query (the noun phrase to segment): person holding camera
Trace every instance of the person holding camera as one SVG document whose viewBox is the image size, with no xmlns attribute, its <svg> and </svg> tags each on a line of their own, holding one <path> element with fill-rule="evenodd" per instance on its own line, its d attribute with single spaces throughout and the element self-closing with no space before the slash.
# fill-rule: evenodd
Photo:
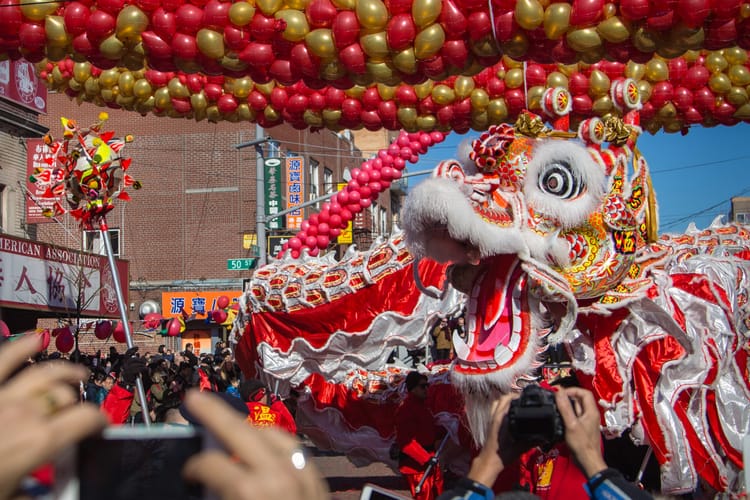
<svg viewBox="0 0 750 500">
<path fill-rule="evenodd" d="M 409 485 L 413 497 L 417 500 L 431 500 L 435 498 L 443 491 L 443 475 L 435 453 L 439 441 L 445 433 L 437 424 L 426 403 L 429 385 L 427 376 L 413 370 L 406 376 L 405 383 L 408 394 L 396 411 L 396 442 L 399 452 L 398 466 L 401 473 Z M 422 485 L 418 493 L 417 488 L 421 480 Z"/>
<path fill-rule="evenodd" d="M 593 394 L 588 390 L 578 387 L 560 388 L 552 396 L 562 424 L 562 436 L 553 428 L 541 429 L 525 434 L 523 426 L 512 425 L 511 408 L 523 407 L 524 402 L 519 402 L 520 394 L 505 394 L 495 402 L 485 444 L 472 462 L 470 470 L 466 477 L 459 480 L 454 488 L 440 496 L 438 500 L 489 500 L 496 498 L 493 489 L 502 473 L 516 465 L 522 454 L 530 448 L 539 444 L 535 439 L 539 437 L 539 433 L 546 434 L 554 439 L 564 439 L 584 477 L 579 480 L 588 496 L 595 500 L 651 500 L 651 495 L 625 480 L 619 471 L 609 468 L 603 458 L 600 428 L 600 414 Z M 559 498 L 570 498 L 570 492 L 558 484 L 556 493 Z M 566 470 L 565 474 L 574 472 Z"/>
</svg>

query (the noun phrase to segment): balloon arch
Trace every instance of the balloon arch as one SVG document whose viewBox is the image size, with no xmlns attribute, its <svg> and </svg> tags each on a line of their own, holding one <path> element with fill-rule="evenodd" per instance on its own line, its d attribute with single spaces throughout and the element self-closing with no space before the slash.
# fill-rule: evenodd
<svg viewBox="0 0 750 500">
<path fill-rule="evenodd" d="M 568 3 L 543 0 L 261 0 L 233 2 L 214 0 L 137 0 L 129 5 L 123 0 L 55 2 L 36 0 L 1 0 L 0 5 L 0 57 L 31 60 L 49 87 L 84 102 L 146 114 L 214 121 L 254 122 L 268 128 L 285 122 L 297 128 L 357 128 L 417 131 L 452 131 L 485 130 L 494 124 L 513 121 L 524 108 L 542 114 L 545 89 L 558 88 L 569 90 L 571 129 L 585 118 L 621 113 L 611 89 L 624 79 L 632 79 L 643 104 L 641 122 L 646 131 L 684 132 L 690 125 L 731 125 L 750 120 L 748 49 L 750 45 L 750 3 L 744 0 L 613 0 L 574 0 Z"/>
</svg>

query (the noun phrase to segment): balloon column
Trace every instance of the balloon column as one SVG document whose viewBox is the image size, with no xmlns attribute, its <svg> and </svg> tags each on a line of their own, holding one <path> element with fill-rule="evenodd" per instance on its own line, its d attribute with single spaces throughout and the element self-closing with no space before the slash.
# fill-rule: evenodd
<svg viewBox="0 0 750 500">
<path fill-rule="evenodd" d="M 332 238 L 337 237 L 357 213 L 370 206 L 384 190 L 388 189 L 392 181 L 400 178 L 407 162 L 416 163 L 420 154 L 425 154 L 429 147 L 444 140 L 445 135 L 440 132 L 422 132 L 412 133 L 402 132 L 399 136 L 388 148 L 380 150 L 374 158 L 364 161 L 360 167 L 351 171 L 352 178 L 344 189 L 335 194 L 329 202 L 323 203 L 320 212 L 311 216 L 302 222 L 301 230 L 282 247 L 282 252 L 289 251 L 292 258 L 299 258 L 303 250 L 316 257 L 322 249 L 326 249 Z"/>
<path fill-rule="evenodd" d="M 61 118 L 63 129 L 63 139 L 55 140 L 49 135 L 45 136 L 45 143 L 48 148 L 48 155 L 43 159 L 47 166 L 37 168 L 29 179 L 35 183 L 44 191 L 42 197 L 57 200 L 52 207 L 42 212 L 49 217 L 55 217 L 69 212 L 86 229 L 94 229 L 94 224 L 103 220 L 106 215 L 114 206 L 114 200 L 118 199 L 126 201 L 130 199 L 125 187 L 140 188 L 140 183 L 126 173 L 130 164 L 130 158 L 122 158 L 119 154 L 125 144 L 132 141 L 132 136 L 127 136 L 123 139 L 115 139 L 112 132 L 101 132 L 101 126 L 108 117 L 107 113 L 99 113 L 100 121 L 87 129 L 81 129 L 73 119 Z"/>
</svg>

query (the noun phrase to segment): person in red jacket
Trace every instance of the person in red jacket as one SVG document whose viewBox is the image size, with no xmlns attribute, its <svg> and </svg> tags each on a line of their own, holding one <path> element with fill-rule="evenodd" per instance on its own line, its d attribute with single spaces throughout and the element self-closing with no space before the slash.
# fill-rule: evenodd
<svg viewBox="0 0 750 500">
<path fill-rule="evenodd" d="M 297 430 L 295 420 L 281 399 L 271 392 L 268 388 L 262 381 L 255 379 L 249 379 L 244 381 L 240 385 L 239 390 L 242 400 L 245 401 L 249 411 L 248 421 L 258 427 L 274 426 L 285 430 L 294 435 L 295 435 Z"/>
<path fill-rule="evenodd" d="M 426 376 L 415 371 L 408 374 L 405 381 L 408 394 L 396 411 L 396 443 L 400 451 L 399 458 L 399 470 L 406 479 L 415 500 L 431 500 L 437 497 L 443 490 L 443 476 L 435 455 L 435 451 L 444 431 L 436 422 L 426 403 L 429 384 Z M 433 464 L 430 473 L 425 479 L 418 494 L 416 489 L 430 464 Z"/>
</svg>

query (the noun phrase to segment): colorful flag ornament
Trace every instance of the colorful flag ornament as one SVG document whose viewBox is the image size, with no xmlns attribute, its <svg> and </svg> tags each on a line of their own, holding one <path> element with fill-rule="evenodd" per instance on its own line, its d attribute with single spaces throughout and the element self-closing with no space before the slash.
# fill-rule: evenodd
<svg viewBox="0 0 750 500">
<path fill-rule="evenodd" d="M 129 201 L 130 197 L 125 188 L 141 189 L 141 183 L 127 173 L 132 159 L 120 156 L 124 145 L 133 141 L 133 135 L 127 135 L 122 138 L 114 138 L 114 132 L 102 132 L 102 126 L 109 116 L 105 111 L 98 115 L 99 121 L 88 128 L 80 128 L 75 120 L 62 117 L 63 134 L 61 140 L 55 140 L 49 133 L 43 138 L 47 148 L 47 156 L 43 159 L 46 166 L 38 167 L 30 177 L 30 181 L 38 185 L 43 192 L 42 197 L 48 199 L 56 199 L 51 208 L 44 209 L 43 214 L 48 217 L 55 217 L 68 213 L 79 220 L 83 229 L 94 229 L 94 225 L 102 220 L 109 211 L 113 209 L 115 200 Z"/>
</svg>

